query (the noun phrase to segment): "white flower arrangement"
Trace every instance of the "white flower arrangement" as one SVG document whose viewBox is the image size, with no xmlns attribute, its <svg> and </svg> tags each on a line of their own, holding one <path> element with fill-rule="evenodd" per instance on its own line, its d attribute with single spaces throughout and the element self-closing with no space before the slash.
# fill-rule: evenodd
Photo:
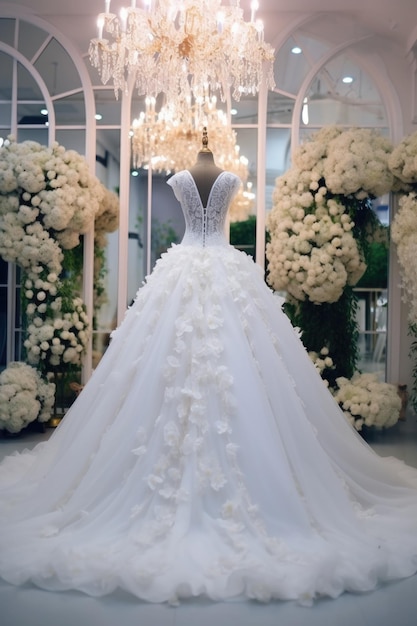
<svg viewBox="0 0 417 626">
<path fill-rule="evenodd" d="M 98 212 L 95 217 L 94 229 L 95 245 L 103 249 L 106 244 L 106 233 L 114 232 L 118 228 L 119 222 L 119 197 L 114 193 L 106 190 L 106 193 L 103 198 Z"/>
<path fill-rule="evenodd" d="M 391 229 L 391 236 L 396 245 L 398 258 L 401 270 L 402 280 L 402 284 L 404 291 L 404 299 L 409 303 L 408 320 L 410 325 L 413 326 L 417 325 L 417 266 L 416 262 L 417 254 L 417 192 L 412 192 L 408 194 L 401 196 L 399 200 L 399 208 L 394 217 Z"/>
<path fill-rule="evenodd" d="M 55 393 L 55 384 L 43 379 L 37 370 L 29 365 L 21 362 L 12 362 L 0 375 L 0 430 L 5 430 L 12 433 L 17 433 L 36 419 L 42 422 L 49 420 L 54 403 Z"/>
<path fill-rule="evenodd" d="M 413 384 L 411 397 L 413 407 L 417 411 L 417 369 L 416 365 L 417 355 L 417 272 L 415 263 L 417 248 L 416 242 L 417 232 L 417 131 L 404 138 L 398 146 L 392 152 L 389 163 L 392 171 L 398 181 L 395 190 L 400 192 L 399 207 L 394 217 L 391 228 L 391 236 L 396 245 L 401 274 L 404 300 L 409 306 L 408 315 L 409 333 L 414 339 L 411 345 L 409 356 L 414 359 L 413 374 Z"/>
<path fill-rule="evenodd" d="M 351 379 L 340 377 L 336 381 L 338 387 L 332 392 L 336 401 L 343 411 L 346 417 L 356 430 L 361 431 L 363 426 L 372 427 L 379 429 L 392 427 L 398 420 L 401 408 L 401 401 L 395 385 L 379 381 L 377 375 L 372 373 L 359 374 L 357 371 Z"/>
<path fill-rule="evenodd" d="M 356 129 L 344 131 L 337 127 L 332 126 L 323 129 L 296 151 L 293 168 L 277 179 L 273 195 L 273 207 L 268 217 L 267 225 L 272 238 L 267 247 L 267 256 L 269 263 L 269 282 L 274 289 L 280 291 L 285 290 L 300 302 L 307 299 L 314 303 L 337 302 L 347 285 L 354 286 L 366 270 L 366 265 L 361 251 L 353 234 L 355 223 L 354 211 L 349 211 L 349 204 L 385 193 L 392 187 L 394 177 L 388 166 L 388 158 L 392 149 L 391 144 L 375 131 Z"/>
<path fill-rule="evenodd" d="M 402 286 L 404 290 L 404 300 L 408 302 L 409 306 L 408 320 L 411 327 L 415 327 L 417 323 L 417 271 L 415 262 L 417 247 L 416 241 L 417 237 L 417 131 L 406 137 L 402 141 L 393 151 L 390 158 L 390 166 L 394 175 L 400 180 L 403 186 L 400 190 L 404 193 L 400 196 L 398 209 L 394 217 L 391 228 L 391 236 L 397 247 L 397 253 L 401 271 L 402 281 Z"/>
<path fill-rule="evenodd" d="M 62 264 L 63 254 L 60 246 L 43 227 L 41 223 L 36 221 L 29 224 L 23 224 L 19 214 L 10 212 L 0 216 L 0 254 L 5 260 L 19 264 L 25 271 L 29 271 L 34 276 L 40 274 L 45 266 L 50 271 L 60 273 L 62 269 Z"/>
<path fill-rule="evenodd" d="M 87 232 L 93 225 L 95 216 L 98 212 L 106 190 L 96 177 L 90 173 L 88 165 L 84 158 L 73 150 L 67 150 L 56 142 L 50 147 L 43 146 L 33 141 L 17 143 L 11 135 L 0 149 L 0 193 L 3 197 L 0 207 L 0 216 L 16 211 L 21 224 L 29 224 L 40 221 L 47 232 L 51 233 L 64 249 L 73 247 L 79 243 L 79 235 Z"/>
<path fill-rule="evenodd" d="M 341 296 L 346 285 L 355 285 L 364 272 L 366 267 L 352 232 L 354 224 L 344 207 L 336 198 L 329 198 L 327 187 L 318 184 L 318 172 L 303 172 L 294 168 L 285 175 L 277 179 L 273 197 L 274 207 L 268 218 L 268 227 L 272 235 L 267 247 L 269 282 L 278 291 L 285 290 L 298 300 L 308 299 L 315 303 L 336 302 Z"/>
<path fill-rule="evenodd" d="M 327 347 L 323 347 L 319 352 L 313 351 L 309 351 L 308 354 L 319 374 L 322 376 L 326 370 L 330 370 L 334 369 L 334 365 L 333 360 L 330 355 Z M 328 387 L 329 385 L 328 380 L 323 377 L 324 384 Z"/>
<path fill-rule="evenodd" d="M 287 292 L 289 304 L 295 307 L 295 320 L 301 310 L 305 316 L 311 305 L 337 303 L 348 287 L 356 284 L 366 269 L 363 253 L 367 243 L 381 237 L 382 231 L 370 207 L 370 199 L 383 195 L 395 187 L 395 177 L 389 166 L 392 147 L 389 141 L 375 131 L 360 129 L 345 130 L 333 126 L 324 128 L 297 149 L 293 159 L 293 167 L 276 181 L 272 207 L 267 224 L 271 234 L 271 241 L 267 248 L 269 282 L 274 289 Z M 356 372 L 350 380 L 339 375 L 340 363 L 335 363 L 326 347 L 319 352 L 308 352 L 327 387 L 330 379 L 330 391 L 356 429 L 361 430 L 363 426 L 389 427 L 399 419 L 401 401 L 394 386 L 379 382 L 375 375 Z M 354 352 L 351 351 L 348 372 L 352 362 L 354 367 Z M 349 307 L 351 301 L 347 297 L 344 306 Z M 363 210 L 360 221 L 355 218 Z"/>
<path fill-rule="evenodd" d="M 389 166 L 393 175 L 406 185 L 413 185 L 417 184 L 417 131 L 412 134 L 404 138 L 393 150 L 389 158 Z"/>
<path fill-rule="evenodd" d="M 75 298 L 71 304 L 71 310 L 67 312 L 61 312 L 62 300 L 59 296 L 55 301 L 57 308 L 57 317 L 44 319 L 40 316 L 34 316 L 27 329 L 28 336 L 24 343 L 27 355 L 28 362 L 33 365 L 42 364 L 42 371 L 52 371 L 61 366 L 72 365 L 79 366 L 90 335 L 89 321 L 81 298 Z"/>
<path fill-rule="evenodd" d="M 323 377 L 323 381 L 351 424 L 357 431 L 361 431 L 364 425 L 368 427 L 374 426 L 378 429 L 391 427 L 398 422 L 402 405 L 397 389 L 394 385 L 379 381 L 377 374 L 356 372 L 351 379 L 340 377 L 336 378 L 336 387 L 329 387 L 329 383 L 323 375 L 329 370 L 334 369 L 334 364 L 327 347 L 323 347 L 320 352 L 310 351 L 309 355 L 319 373 Z"/>
<path fill-rule="evenodd" d="M 334 137 L 329 143 L 326 157 L 323 164 L 323 173 L 328 189 L 334 194 L 352 195 L 359 199 L 370 197 L 379 197 L 390 191 L 393 185 L 394 177 L 389 167 L 389 157 L 392 151 L 392 143 L 373 129 L 356 128 L 341 132 L 338 136 Z"/>
<path fill-rule="evenodd" d="M 28 321 L 28 334 L 24 343 L 29 363 L 36 366 L 44 373 L 54 370 L 80 365 L 82 356 L 87 344 L 90 332 L 88 319 L 81 299 L 68 295 L 68 282 L 61 278 L 64 256 L 63 250 L 70 250 L 79 244 L 80 235 L 90 230 L 97 216 L 96 245 L 105 245 L 105 233 L 116 229 L 118 222 L 118 197 L 106 189 L 94 175 L 90 174 L 87 162 L 77 153 L 55 143 L 49 148 L 31 140 L 19 144 L 10 136 L 0 149 L 0 256 L 7 261 L 17 263 L 23 270 L 22 294 Z M 66 293 L 65 300 L 60 294 L 63 287 Z M 34 402 L 30 416 L 38 405 Z"/>
</svg>

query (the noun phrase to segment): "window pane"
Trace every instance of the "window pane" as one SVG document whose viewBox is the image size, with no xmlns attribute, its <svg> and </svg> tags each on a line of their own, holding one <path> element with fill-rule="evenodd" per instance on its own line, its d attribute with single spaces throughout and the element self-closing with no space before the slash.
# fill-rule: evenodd
<svg viewBox="0 0 417 626">
<path fill-rule="evenodd" d="M 4 286 L 7 285 L 8 271 L 8 264 L 5 260 L 0 257 L 0 286 Z"/>
<path fill-rule="evenodd" d="M 96 113 L 102 117 L 96 121 L 98 126 L 113 126 L 115 125 L 120 126 L 121 114 L 121 101 L 115 99 L 114 92 L 113 90 L 105 89 L 95 90 Z"/>
<path fill-rule="evenodd" d="M 233 116 L 233 124 L 256 124 L 258 120 L 258 101 L 256 97 L 250 96 L 245 96 L 238 102 L 232 101 L 232 107 L 237 112 Z"/>
<path fill-rule="evenodd" d="M 367 127 L 386 127 L 387 121 L 384 106 L 379 92 L 371 78 L 346 55 L 342 54 L 330 61 L 314 78 L 306 95 L 306 104 L 308 108 L 308 124 L 316 126 L 335 124 L 350 126 Z"/>
<path fill-rule="evenodd" d="M 276 84 L 280 90 L 296 95 L 298 92 L 302 82 L 310 68 L 310 66 L 305 57 L 303 52 L 296 54 L 291 53 L 291 50 L 298 45 L 302 51 L 300 44 L 291 36 L 277 52 L 274 64 L 274 75 Z"/>
<path fill-rule="evenodd" d="M 47 32 L 27 22 L 20 20 L 19 23 L 19 38 L 18 49 L 27 59 L 31 60 L 42 45 L 48 36 Z"/>
<path fill-rule="evenodd" d="M 85 130 L 70 130 L 57 130 L 56 135 L 56 141 L 67 149 L 71 149 L 76 150 L 79 154 L 84 155 L 85 153 Z"/>
<path fill-rule="evenodd" d="M 19 125 L 28 125 L 32 126 L 36 125 L 41 126 L 47 126 L 48 120 L 47 115 L 42 114 L 41 110 L 45 109 L 45 102 L 41 100 L 35 103 L 32 102 L 28 103 L 18 103 L 17 108 L 17 120 Z"/>
<path fill-rule="evenodd" d="M 22 64 L 18 63 L 17 70 L 17 97 L 19 101 L 31 101 L 35 100 L 41 102 L 42 102 L 43 98 L 41 91 L 38 85 L 35 80 L 30 73 Z"/>
<path fill-rule="evenodd" d="M 20 127 L 17 131 L 17 136 L 16 138 L 18 142 L 22 142 L 28 140 L 35 141 L 43 145 L 48 145 L 49 135 L 47 126 L 43 129 L 30 128 Z"/>
<path fill-rule="evenodd" d="M 295 100 L 278 92 L 270 92 L 268 94 L 267 117 L 267 124 L 286 124 L 290 125 L 292 123 L 292 119 Z"/>
<path fill-rule="evenodd" d="M 0 52 L 1 81 L 0 100 L 5 101 L 3 100 L 10 101 L 12 98 L 13 71 L 13 59 L 8 55 L 2 52 Z M 0 25 L 2 24 L 2 20 L 0 20 Z M 0 34 L 0 41 L 1 39 L 1 32 Z"/>
<path fill-rule="evenodd" d="M 35 63 L 35 67 L 43 78 L 51 95 L 67 92 L 81 87 L 81 81 L 77 70 L 70 56 L 56 40 L 52 39 Z"/>
<path fill-rule="evenodd" d="M 16 20 L 14 19 L 0 18 L 0 41 L 2 41 L 10 46 L 13 46 L 15 33 L 15 28 Z M 3 66 L 1 61 L 0 65 L 2 69 L 3 74 Z"/>
<path fill-rule="evenodd" d="M 83 93 L 80 92 L 69 97 L 55 100 L 54 105 L 56 121 L 56 125 L 85 125 L 86 123 L 85 102 Z"/>
<path fill-rule="evenodd" d="M 288 170 L 290 166 L 291 140 L 291 130 L 286 128 L 282 129 L 276 128 L 269 128 L 267 132 L 266 147 L 266 190 L 265 194 L 266 198 L 266 211 L 268 212 L 272 207 L 272 195 L 275 184 L 276 178 Z"/>
<path fill-rule="evenodd" d="M 95 269 L 98 270 L 102 261 L 99 277 L 100 282 L 95 284 L 97 298 L 94 302 L 93 368 L 95 367 L 108 346 L 110 333 L 115 327 L 117 319 L 118 277 L 119 232 L 106 233 L 104 246 L 99 249 L 95 248 L 96 260 Z M 112 192 L 117 194 L 120 183 L 119 147 L 120 139 L 120 131 L 99 129 L 97 133 L 96 155 L 96 174 L 100 181 Z M 138 262 L 135 268 L 142 278 L 143 267 Z M 129 238 L 129 255 L 131 246 L 138 245 L 138 238 L 134 241 Z M 137 230 L 129 222 L 129 231 Z M 141 281 L 137 281 L 136 290 L 139 285 Z M 116 146 L 114 152 L 112 146 Z"/>
</svg>

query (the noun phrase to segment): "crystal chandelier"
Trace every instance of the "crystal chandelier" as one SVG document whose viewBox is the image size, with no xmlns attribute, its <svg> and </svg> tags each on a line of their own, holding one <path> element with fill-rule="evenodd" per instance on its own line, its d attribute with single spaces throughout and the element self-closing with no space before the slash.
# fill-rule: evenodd
<svg viewBox="0 0 417 626">
<path fill-rule="evenodd" d="M 197 153 L 201 147 L 201 140 L 203 127 L 208 128 L 210 143 L 216 154 L 216 161 L 220 167 L 236 173 L 245 181 L 245 177 L 242 167 L 238 173 L 236 164 L 239 160 L 239 148 L 236 144 L 236 133 L 232 130 L 225 112 L 217 107 L 217 100 L 215 96 L 193 99 L 189 96 L 179 103 L 175 104 L 169 102 L 156 111 L 156 99 L 148 96 L 145 100 L 145 110 L 132 122 L 131 137 L 132 157 L 134 166 L 138 167 L 151 163 L 153 170 L 170 172 L 189 168 L 194 164 Z"/>
<path fill-rule="evenodd" d="M 150 165 L 153 171 L 168 173 L 190 168 L 194 165 L 197 153 L 201 148 L 202 131 L 205 126 L 208 130 L 210 145 L 215 153 L 215 161 L 218 167 L 236 174 L 242 181 L 242 186 L 238 192 L 230 208 L 231 221 L 246 219 L 254 205 L 254 196 L 251 183 L 247 181 L 248 177 L 248 160 L 240 154 L 240 149 L 236 142 L 236 134 L 231 127 L 225 112 L 217 107 L 216 96 L 206 97 L 192 102 L 188 98 L 175 107 L 172 103 L 163 106 L 157 113 L 154 97 L 146 97 L 146 109 L 132 122 L 131 137 L 132 158 L 134 167 L 146 167 Z"/>
<path fill-rule="evenodd" d="M 120 90 L 128 90 L 129 81 L 133 80 L 139 94 L 156 98 L 160 93 L 164 93 L 167 101 L 176 103 L 189 93 L 195 98 L 218 93 L 224 102 L 231 89 L 233 98 L 238 101 L 243 94 L 257 94 L 265 71 L 268 88 L 274 88 L 273 68 L 274 50 L 264 41 L 263 22 L 255 17 L 259 5 L 257 0 L 252 0 L 250 21 L 245 21 L 239 0 L 231 0 L 231 4 L 223 5 L 221 0 L 145 0 L 142 8 L 136 6 L 136 0 L 131 0 L 131 6 L 120 10 L 119 16 L 110 12 L 110 0 L 105 0 L 105 11 L 98 16 L 98 37 L 91 40 L 89 52 L 92 65 L 97 68 L 103 83 L 113 82 L 116 96 Z"/>
</svg>

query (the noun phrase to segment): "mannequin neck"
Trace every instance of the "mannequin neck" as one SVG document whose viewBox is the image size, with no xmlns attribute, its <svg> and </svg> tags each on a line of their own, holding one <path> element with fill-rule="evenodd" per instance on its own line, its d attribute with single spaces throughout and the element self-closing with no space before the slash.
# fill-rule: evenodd
<svg viewBox="0 0 417 626">
<path fill-rule="evenodd" d="M 211 188 L 216 179 L 223 170 L 215 165 L 213 154 L 210 150 L 202 150 L 198 152 L 196 163 L 189 170 L 193 177 L 201 198 L 204 207 L 206 206 Z"/>
<path fill-rule="evenodd" d="M 213 153 L 209 150 L 200 150 L 197 155 L 197 158 L 196 165 L 200 165 L 199 164 L 207 166 L 211 164 L 214 165 L 214 160 Z"/>
</svg>

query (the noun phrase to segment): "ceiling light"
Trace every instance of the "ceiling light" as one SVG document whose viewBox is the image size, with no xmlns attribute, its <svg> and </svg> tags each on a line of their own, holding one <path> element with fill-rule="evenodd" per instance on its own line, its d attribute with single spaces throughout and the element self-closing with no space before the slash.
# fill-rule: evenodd
<svg viewBox="0 0 417 626">
<path fill-rule="evenodd" d="M 97 113 L 96 115 L 95 113 L 95 118 L 97 121 L 102 120 L 103 116 L 101 114 Z"/>
<path fill-rule="evenodd" d="M 349 76 L 346 76 L 342 78 L 342 82 L 346 84 L 351 84 L 353 81 L 354 80 L 353 77 Z"/>
<path fill-rule="evenodd" d="M 258 92 L 267 66 L 266 79 L 268 87 L 272 89 L 275 84 L 273 74 L 274 51 L 264 40 L 263 22 L 255 17 L 259 2 L 251 1 L 250 21 L 245 21 L 239 3 L 222 5 L 222 0 L 189 0 L 175 3 L 170 0 L 147 0 L 144 8 L 136 8 L 136 0 L 131 0 L 131 6 L 121 9 L 119 16 L 110 12 L 110 0 L 105 0 L 105 11 L 98 16 L 98 37 L 91 40 L 89 52 L 92 65 L 97 68 L 103 83 L 113 82 L 116 98 L 119 91 L 126 91 L 131 78 L 140 95 L 157 97 L 159 93 L 165 93 L 166 101 L 176 104 L 186 93 L 196 98 L 218 93 L 224 102 L 231 88 L 233 97 L 238 101 L 242 95 L 253 95 Z"/>
<path fill-rule="evenodd" d="M 46 108 L 42 108 L 40 111 L 41 115 L 45 115 L 44 116 L 48 115 L 48 110 Z"/>
<path fill-rule="evenodd" d="M 295 54 L 300 54 L 302 53 L 302 49 L 300 47 L 296 46 L 294 46 L 291 50 L 292 53 Z"/>
</svg>

